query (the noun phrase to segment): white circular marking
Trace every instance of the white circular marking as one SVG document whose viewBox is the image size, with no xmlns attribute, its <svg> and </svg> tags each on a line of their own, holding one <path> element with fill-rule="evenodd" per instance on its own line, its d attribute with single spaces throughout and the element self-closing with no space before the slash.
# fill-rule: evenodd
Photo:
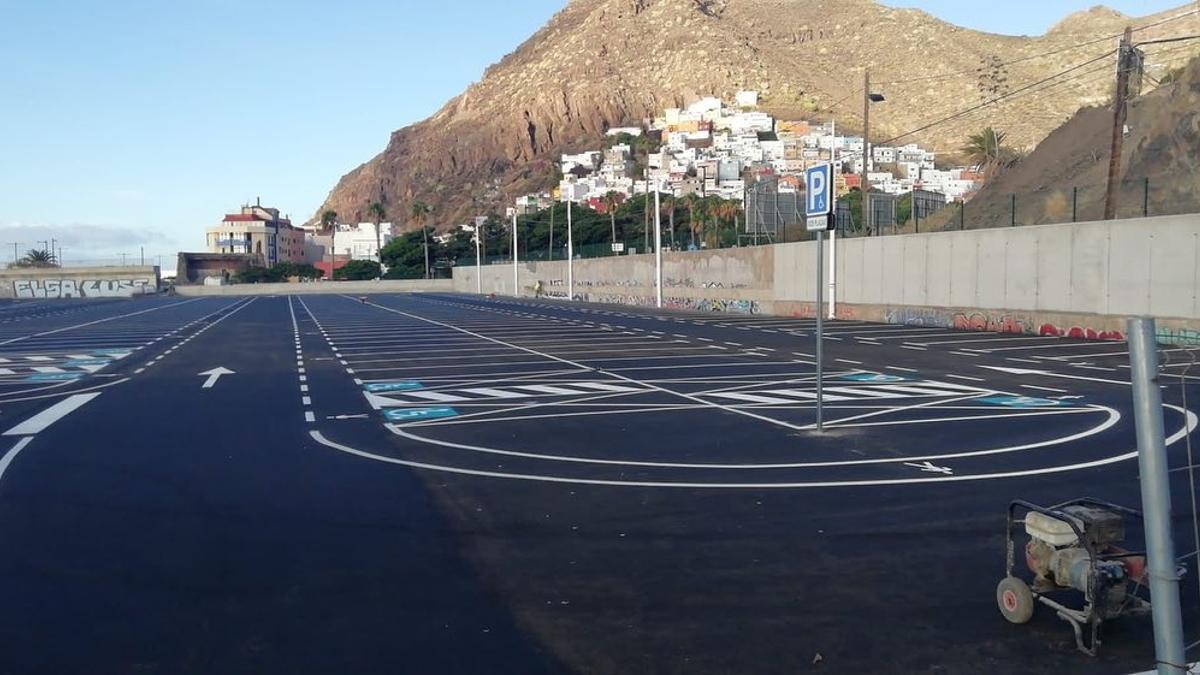
<svg viewBox="0 0 1200 675">
<path fill-rule="evenodd" d="M 1016 452 L 1072 442 L 1103 432 L 1117 424 L 1121 418 L 1120 413 L 1114 409 L 1102 406 L 1088 406 L 1096 411 L 1109 413 L 1107 418 L 1095 427 L 1069 436 L 1016 446 L 934 455 L 892 458 L 796 463 L 748 464 L 646 462 L 630 460 L 613 460 L 539 454 L 463 444 L 429 438 L 410 433 L 393 425 L 387 425 L 393 433 L 414 441 L 462 450 L 550 461 L 640 467 L 700 469 L 788 469 L 833 467 L 878 464 L 893 464 L 983 456 Z"/>
<path fill-rule="evenodd" d="M 1089 462 L 1008 472 L 898 479 L 798 482 L 788 483 L 726 483 L 600 480 L 476 470 L 419 462 L 384 456 L 360 450 L 328 440 L 317 430 L 309 434 L 318 443 L 344 453 L 380 462 L 454 474 L 551 483 L 595 485 L 599 486 L 704 489 L 795 489 L 837 487 L 854 487 L 958 482 L 999 479 L 1061 473 L 1109 465 L 1133 459 L 1138 455 L 1137 451 Z M 1196 415 L 1177 406 L 1163 406 L 1186 414 L 1186 423 L 1182 429 L 1167 439 L 1167 446 L 1178 442 L 1197 427 L 1200 422 Z"/>
</svg>

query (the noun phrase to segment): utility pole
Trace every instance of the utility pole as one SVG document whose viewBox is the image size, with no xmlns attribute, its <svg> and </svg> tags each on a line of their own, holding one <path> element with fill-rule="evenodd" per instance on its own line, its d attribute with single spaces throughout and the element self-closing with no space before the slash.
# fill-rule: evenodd
<svg viewBox="0 0 1200 675">
<path fill-rule="evenodd" d="M 1127 26 L 1123 34 L 1118 52 L 1116 92 L 1114 98 L 1114 117 L 1112 131 L 1111 150 L 1105 197 L 1104 220 L 1113 220 L 1116 216 L 1116 194 L 1120 179 L 1125 125 L 1127 118 L 1127 105 L 1129 89 L 1131 55 L 1133 51 L 1132 40 L 1132 28 Z"/>
<path fill-rule="evenodd" d="M 870 78 L 869 69 L 864 69 L 863 98 L 863 169 L 860 184 L 862 213 L 861 218 L 864 232 L 869 235 L 871 231 L 871 222 L 869 204 L 870 185 L 868 178 L 871 166 L 871 150 L 869 141 L 870 109 Z"/>
<path fill-rule="evenodd" d="M 144 246 L 140 246 L 140 264 L 141 266 L 145 266 Z"/>
<path fill-rule="evenodd" d="M 126 266 L 126 258 L 127 254 L 123 252 L 122 254 L 121 252 L 122 260 L 122 266 Z"/>
<path fill-rule="evenodd" d="M 19 246 L 23 245 L 23 242 L 9 242 L 14 248 L 14 264 L 19 262 L 19 255 L 18 250 Z"/>
</svg>

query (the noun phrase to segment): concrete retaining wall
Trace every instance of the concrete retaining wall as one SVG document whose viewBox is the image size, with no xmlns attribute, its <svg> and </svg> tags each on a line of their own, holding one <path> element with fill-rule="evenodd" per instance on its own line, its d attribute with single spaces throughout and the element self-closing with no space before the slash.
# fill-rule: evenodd
<svg viewBox="0 0 1200 675">
<path fill-rule="evenodd" d="M 130 297 L 134 295 L 156 292 L 159 284 L 159 268 L 155 266 L 121 266 L 113 267 L 49 268 L 43 269 L 11 269 L 0 271 L 0 298 L 35 299 L 83 298 L 94 297 Z"/>
<path fill-rule="evenodd" d="M 232 296 L 306 294 L 358 294 L 381 293 L 442 292 L 454 292 L 456 283 L 449 279 L 429 280 L 340 281 L 336 282 L 290 283 L 234 284 L 224 286 L 214 286 L 192 285 L 175 287 L 178 295 L 191 297 L 210 296 Z"/>
<path fill-rule="evenodd" d="M 1160 319 L 1160 338 L 1200 340 L 1200 215 L 1110 221 L 849 239 L 837 241 L 837 299 L 839 317 L 909 324 L 1116 339 L 1122 338 L 1126 316 L 1145 314 Z M 815 242 L 801 242 L 758 247 L 664 254 L 664 305 L 672 308 L 812 316 L 815 297 Z M 637 305 L 654 305 L 654 255 L 640 255 L 575 261 L 575 295 L 580 300 Z M 520 293 L 531 296 L 534 282 L 541 279 L 549 295 L 566 298 L 566 262 L 520 264 Z M 494 265 L 483 267 L 483 292 L 512 295 L 512 266 Z M 455 269 L 454 288 L 461 292 L 476 292 L 475 268 Z"/>
</svg>

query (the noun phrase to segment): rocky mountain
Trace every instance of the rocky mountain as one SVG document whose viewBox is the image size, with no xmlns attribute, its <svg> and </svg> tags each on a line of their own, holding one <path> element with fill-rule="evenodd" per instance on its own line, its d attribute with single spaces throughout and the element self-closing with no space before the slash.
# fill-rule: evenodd
<svg viewBox="0 0 1200 675">
<path fill-rule="evenodd" d="M 1016 146 L 1031 147 L 1083 106 L 1105 104 L 1112 89 L 1117 34 L 1131 23 L 1139 40 L 1200 32 L 1200 14 L 1190 6 L 1135 20 L 1102 7 L 1071 15 L 1041 37 L 1010 37 L 953 26 L 918 10 L 890 8 L 873 0 L 573 0 L 535 34 L 429 119 L 394 132 L 382 153 L 344 175 L 318 212 L 332 208 L 347 218 L 364 215 L 367 203 L 383 193 L 395 215 L 416 198 L 432 204 L 437 224 L 445 226 L 503 207 L 518 195 L 553 185 L 558 153 L 595 147 L 606 129 L 639 121 L 709 94 L 731 99 L 738 89 L 758 90 L 762 109 L 784 118 L 835 119 L 847 129 L 861 128 L 863 70 L 870 69 L 873 88 L 888 99 L 871 107 L 871 141 L 919 142 L 942 153 L 957 151 L 967 135 L 988 124 L 1005 131 Z M 1188 53 L 1175 43 L 1147 49 L 1152 73 L 1182 62 Z M 908 133 L 974 106 L 978 109 L 914 133 Z M 1074 66 L 1079 66 L 1061 79 L 1030 85 Z"/>
<path fill-rule="evenodd" d="M 1049 223 L 1096 220 L 1103 218 L 1113 119 L 1112 107 L 1087 107 L 1078 111 L 1071 120 L 1052 132 L 1033 152 L 989 182 L 967 205 L 961 219 L 957 208 L 947 210 L 926 222 L 926 229 L 956 229 L 961 225 L 968 228 Z M 1121 181 L 1117 193 L 1117 217 L 1190 213 L 1200 212 L 1200 58 L 1195 58 L 1169 81 L 1130 101 L 1121 165 Z"/>
</svg>

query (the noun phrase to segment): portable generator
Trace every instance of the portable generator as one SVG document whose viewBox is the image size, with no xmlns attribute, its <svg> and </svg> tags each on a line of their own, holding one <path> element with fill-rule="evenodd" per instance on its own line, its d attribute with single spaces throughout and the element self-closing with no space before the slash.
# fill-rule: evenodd
<svg viewBox="0 0 1200 675">
<path fill-rule="evenodd" d="M 1077 648 L 1094 657 L 1100 644 L 1100 626 L 1106 620 L 1122 616 L 1147 614 L 1151 603 L 1139 594 L 1146 592 L 1143 583 L 1146 566 L 1145 551 L 1127 551 L 1119 545 L 1125 540 L 1126 519 L 1142 520 L 1141 512 L 1096 499 L 1083 498 L 1044 508 L 1022 500 L 1013 501 L 1008 508 L 1006 536 L 1007 548 L 1006 576 L 998 585 L 996 595 L 1000 612 L 1011 623 L 1024 624 L 1031 619 L 1037 602 L 1054 609 L 1058 617 L 1072 625 Z M 1024 549 L 1025 565 L 1034 577 L 1030 583 L 1015 574 L 1015 528 L 1021 524 L 1028 539 Z M 1068 606 L 1065 601 L 1082 593 L 1082 608 Z"/>
</svg>

